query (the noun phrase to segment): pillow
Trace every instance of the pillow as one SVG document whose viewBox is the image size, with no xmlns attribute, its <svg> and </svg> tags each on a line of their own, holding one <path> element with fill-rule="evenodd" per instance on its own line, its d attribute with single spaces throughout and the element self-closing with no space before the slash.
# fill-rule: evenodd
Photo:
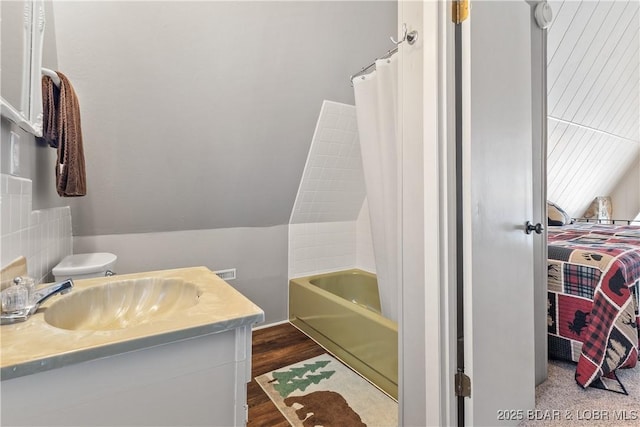
<svg viewBox="0 0 640 427">
<path fill-rule="evenodd" d="M 548 226 L 561 226 L 573 223 L 571 217 L 561 208 L 555 204 L 551 202 L 547 201 Z"/>
</svg>

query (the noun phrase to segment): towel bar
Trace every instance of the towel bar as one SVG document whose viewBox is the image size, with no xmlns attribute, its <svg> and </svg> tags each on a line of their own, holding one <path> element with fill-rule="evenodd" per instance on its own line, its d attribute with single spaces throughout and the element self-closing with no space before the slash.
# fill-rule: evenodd
<svg viewBox="0 0 640 427">
<path fill-rule="evenodd" d="M 51 78 L 55 86 L 60 87 L 60 79 L 56 72 L 52 70 L 46 68 L 42 68 L 41 70 L 43 75 L 45 75 Z"/>
</svg>

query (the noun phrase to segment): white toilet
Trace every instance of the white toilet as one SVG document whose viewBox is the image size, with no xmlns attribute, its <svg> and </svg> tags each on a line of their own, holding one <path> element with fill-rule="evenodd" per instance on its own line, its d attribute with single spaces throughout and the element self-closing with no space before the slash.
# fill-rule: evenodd
<svg viewBox="0 0 640 427">
<path fill-rule="evenodd" d="M 81 254 L 70 255 L 65 258 L 53 268 L 52 272 L 56 282 L 70 278 L 74 280 L 84 279 L 98 277 L 102 277 L 114 274 L 113 271 L 117 259 L 116 255 L 109 253 L 87 253 Z"/>
</svg>

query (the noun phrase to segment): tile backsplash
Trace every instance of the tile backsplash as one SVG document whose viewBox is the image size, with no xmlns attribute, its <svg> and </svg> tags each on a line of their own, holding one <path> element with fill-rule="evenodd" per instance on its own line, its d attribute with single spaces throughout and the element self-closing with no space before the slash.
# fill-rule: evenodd
<svg viewBox="0 0 640 427">
<path fill-rule="evenodd" d="M 53 280 L 51 273 L 52 268 L 64 257 L 72 253 L 71 211 L 69 207 L 63 207 L 39 210 L 32 210 L 32 184 L 31 180 L 1 173 L 0 178 L 0 266 L 5 266 L 19 256 L 26 256 L 28 273 L 39 282 L 45 282 Z"/>
</svg>

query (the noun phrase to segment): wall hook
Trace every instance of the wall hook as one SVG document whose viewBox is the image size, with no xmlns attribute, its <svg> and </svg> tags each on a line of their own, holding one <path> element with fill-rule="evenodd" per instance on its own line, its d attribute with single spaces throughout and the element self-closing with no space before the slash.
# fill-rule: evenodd
<svg viewBox="0 0 640 427">
<path fill-rule="evenodd" d="M 417 39 L 419 33 L 415 30 L 408 32 L 406 24 L 403 23 L 402 30 L 402 38 L 398 41 L 397 41 L 392 37 L 390 37 L 390 40 L 396 45 L 398 45 L 402 43 L 406 40 L 409 44 L 409 45 L 413 45 Z"/>
</svg>

